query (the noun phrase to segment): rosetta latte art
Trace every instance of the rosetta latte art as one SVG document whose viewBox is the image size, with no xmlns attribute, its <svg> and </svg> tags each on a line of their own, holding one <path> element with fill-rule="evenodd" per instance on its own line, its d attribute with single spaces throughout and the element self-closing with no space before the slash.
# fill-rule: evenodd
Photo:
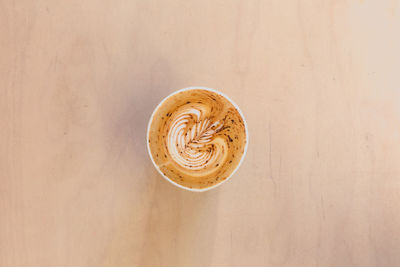
<svg viewBox="0 0 400 267">
<path fill-rule="evenodd" d="M 207 118 L 201 120 L 202 111 L 194 108 L 189 108 L 184 110 L 173 120 L 169 129 L 167 141 L 169 151 L 174 161 L 182 167 L 191 170 L 200 170 L 216 164 L 223 156 L 222 152 L 224 146 L 215 141 L 214 136 L 223 128 L 223 123 L 219 121 L 213 123 Z M 193 124 L 191 128 L 189 127 L 190 123 Z"/>
<path fill-rule="evenodd" d="M 176 93 L 167 98 L 158 108 L 153 115 L 148 134 L 149 149 L 154 162 L 159 170 L 172 181 L 185 187 L 201 189 L 213 186 L 225 180 L 234 170 L 241 160 L 246 144 L 246 133 L 243 119 L 239 111 L 224 97 L 216 92 L 199 89 L 195 89 Z"/>
</svg>

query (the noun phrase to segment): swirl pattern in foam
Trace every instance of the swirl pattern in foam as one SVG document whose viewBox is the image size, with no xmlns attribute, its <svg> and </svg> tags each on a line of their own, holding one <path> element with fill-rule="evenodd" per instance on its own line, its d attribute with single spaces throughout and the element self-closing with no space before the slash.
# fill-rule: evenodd
<svg viewBox="0 0 400 267">
<path fill-rule="evenodd" d="M 222 128 L 224 124 L 219 121 L 212 123 L 205 113 L 203 116 L 204 109 L 198 109 L 194 107 L 189 107 L 181 109 L 181 112 L 171 119 L 170 127 L 167 138 L 167 145 L 169 153 L 174 161 L 184 169 L 193 170 L 199 170 L 204 169 L 216 163 L 220 163 L 223 157 L 222 152 L 224 148 L 224 144 L 221 145 L 214 137 Z M 204 175 L 204 170 L 201 174 Z"/>
<path fill-rule="evenodd" d="M 242 158 L 246 144 L 246 132 L 243 118 L 233 104 L 223 96 L 215 92 L 201 89 L 195 89 L 180 92 L 169 97 L 160 105 L 153 115 L 148 136 L 149 148 L 154 161 L 161 172 L 172 181 L 186 187 L 199 189 L 209 187 L 224 181 L 234 170 Z"/>
</svg>

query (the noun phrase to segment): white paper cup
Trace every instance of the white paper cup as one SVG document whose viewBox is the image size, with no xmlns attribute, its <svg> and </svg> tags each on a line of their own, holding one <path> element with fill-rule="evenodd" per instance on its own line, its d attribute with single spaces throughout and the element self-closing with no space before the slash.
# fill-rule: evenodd
<svg viewBox="0 0 400 267">
<path fill-rule="evenodd" d="M 225 94 L 218 91 L 214 89 L 209 88 L 200 86 L 192 86 L 194 87 L 189 87 L 178 90 L 170 94 L 163 99 L 157 106 L 154 110 L 150 118 L 147 129 L 146 141 L 147 145 L 147 149 L 151 160 L 153 164 L 162 177 L 174 185 L 178 187 L 189 191 L 196 192 L 202 192 L 210 190 L 219 186 L 229 180 L 235 173 L 241 165 L 244 159 L 247 152 L 248 144 L 249 140 L 248 129 L 247 123 L 243 114 L 238 105 L 227 96 Z M 150 149 L 149 140 L 150 127 L 157 110 L 162 106 L 167 99 L 174 95 L 184 91 L 194 90 L 197 89 L 205 90 L 213 92 L 222 96 L 228 100 L 238 111 L 241 116 L 244 123 L 246 136 L 246 141 L 245 148 L 239 163 L 228 177 L 224 180 L 212 186 L 204 188 L 198 189 L 200 188 L 191 188 L 183 186 L 175 182 L 162 173 L 162 172 L 157 165 L 154 160 Z"/>
</svg>

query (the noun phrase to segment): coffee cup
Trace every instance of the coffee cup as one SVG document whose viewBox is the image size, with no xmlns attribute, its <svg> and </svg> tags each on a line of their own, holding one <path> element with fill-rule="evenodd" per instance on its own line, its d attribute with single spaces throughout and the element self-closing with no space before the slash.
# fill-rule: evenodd
<svg viewBox="0 0 400 267">
<path fill-rule="evenodd" d="M 239 108 L 228 96 L 214 89 L 199 86 L 185 88 L 174 92 L 164 98 L 153 111 L 148 124 L 147 133 L 147 147 L 150 158 L 160 175 L 174 185 L 183 189 L 195 192 L 203 192 L 217 187 L 224 183 L 232 177 L 242 163 L 246 154 L 248 145 L 248 127 L 242 112 Z"/>
</svg>

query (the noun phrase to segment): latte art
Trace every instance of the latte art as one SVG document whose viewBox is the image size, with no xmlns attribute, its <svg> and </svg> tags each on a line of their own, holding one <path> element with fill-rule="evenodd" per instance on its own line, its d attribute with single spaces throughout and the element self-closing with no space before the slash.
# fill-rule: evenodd
<svg viewBox="0 0 400 267">
<path fill-rule="evenodd" d="M 156 166 L 162 174 L 175 183 L 190 188 L 203 189 L 220 183 L 230 176 L 240 162 L 246 146 L 246 132 L 244 120 L 240 113 L 231 102 L 217 92 L 200 89 L 192 89 L 174 94 L 167 98 L 155 111 L 149 126 L 148 139 L 149 149 L 153 160 Z"/>
<path fill-rule="evenodd" d="M 225 145 L 213 137 L 222 129 L 223 123 L 219 121 L 212 123 L 209 118 L 201 119 L 204 115 L 202 109 L 188 108 L 181 111 L 183 112 L 177 115 L 172 122 L 167 137 L 168 150 L 174 161 L 182 167 L 191 170 L 197 170 L 204 169 L 219 162 L 220 164 L 223 157 L 222 151 L 223 152 Z"/>
</svg>

